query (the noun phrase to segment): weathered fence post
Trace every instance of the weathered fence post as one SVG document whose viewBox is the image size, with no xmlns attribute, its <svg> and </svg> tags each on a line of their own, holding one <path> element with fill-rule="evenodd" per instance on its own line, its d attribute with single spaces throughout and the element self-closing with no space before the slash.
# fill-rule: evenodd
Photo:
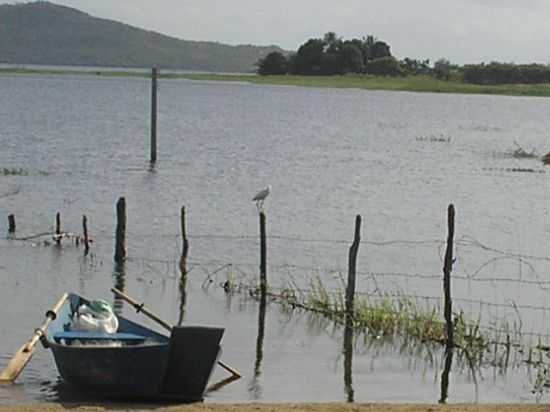
<svg viewBox="0 0 550 412">
<path fill-rule="evenodd" d="M 151 154 L 150 159 L 151 163 L 155 163 L 157 159 L 157 106 L 158 70 L 157 68 L 152 68 L 152 80 L 151 103 Z"/>
<path fill-rule="evenodd" d="M 361 225 L 362 219 L 360 215 L 356 215 L 354 239 L 349 251 L 348 270 L 348 276 L 345 300 L 345 318 L 344 341 L 344 385 L 347 395 L 348 402 L 354 402 L 354 392 L 352 380 L 353 344 L 353 331 L 354 309 L 354 300 L 356 284 L 356 276 L 357 258 L 360 241 Z"/>
<path fill-rule="evenodd" d="M 57 212 L 56 215 L 55 235 L 55 240 L 58 246 L 61 242 L 61 223 L 60 212 Z"/>
<path fill-rule="evenodd" d="M 14 214 L 10 214 L 8 217 L 8 233 L 13 234 L 16 232 L 16 227 L 15 216 Z"/>
<path fill-rule="evenodd" d="M 187 273 L 187 268 L 186 264 L 189 250 L 189 243 L 188 239 L 186 235 L 186 224 L 185 205 L 181 209 L 181 219 L 180 217 L 181 222 L 182 242 L 182 252 L 180 260 L 180 270 L 182 278 L 186 276 L 188 272 Z"/>
<path fill-rule="evenodd" d="M 267 256 L 266 233 L 266 215 L 262 210 L 259 214 L 260 220 L 260 284 L 261 294 L 265 295 L 267 291 Z"/>
<path fill-rule="evenodd" d="M 360 215 L 357 215 L 355 222 L 355 231 L 354 240 L 351 246 L 349 251 L 348 274 L 348 279 L 346 291 L 346 297 L 345 302 L 346 308 L 346 319 L 350 318 L 351 321 L 354 311 L 354 301 L 356 278 L 356 270 L 357 256 L 360 242 L 361 220 L 362 220 Z"/>
<path fill-rule="evenodd" d="M 451 274 L 453 262 L 453 253 L 455 209 L 451 203 L 448 208 L 448 234 L 443 273 L 444 271 L 444 295 L 445 299 L 444 304 L 444 315 L 446 324 L 447 338 L 447 346 L 452 348 L 454 345 L 454 332 L 452 316 L 452 306 L 451 283 Z"/>
<path fill-rule="evenodd" d="M 127 253 L 126 244 L 126 224 L 127 220 L 126 209 L 126 202 L 124 197 L 120 197 L 117 203 L 116 208 L 117 215 L 116 238 L 115 254 L 114 259 L 116 263 L 121 263 L 125 261 Z"/>
<path fill-rule="evenodd" d="M 451 273 L 453 262 L 453 241 L 454 235 L 455 213 L 454 205 L 450 204 L 448 208 L 447 218 L 448 224 L 448 233 L 445 257 L 443 271 L 444 277 L 443 281 L 444 289 L 444 315 L 446 326 L 446 337 L 445 360 L 444 370 L 442 375 L 441 386 L 441 396 L 440 403 L 445 403 L 448 396 L 449 373 L 451 369 L 452 363 L 454 344 L 454 329 L 452 317 Z"/>
<path fill-rule="evenodd" d="M 84 252 L 84 256 L 87 256 L 89 253 L 89 240 L 87 224 L 87 219 L 86 215 L 83 215 L 82 223 L 83 227 L 84 245 L 85 247 Z"/>
</svg>

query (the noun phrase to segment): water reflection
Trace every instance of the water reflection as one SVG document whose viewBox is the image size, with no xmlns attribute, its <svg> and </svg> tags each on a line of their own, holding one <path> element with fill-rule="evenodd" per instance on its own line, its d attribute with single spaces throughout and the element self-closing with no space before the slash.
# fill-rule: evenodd
<svg viewBox="0 0 550 412">
<path fill-rule="evenodd" d="M 262 293 L 260 297 L 259 313 L 258 318 L 258 331 L 256 343 L 256 358 L 254 366 L 254 373 L 248 389 L 254 400 L 261 399 L 262 393 L 262 388 L 260 383 L 261 369 L 261 365 L 263 358 L 263 348 L 265 332 L 266 301 L 267 303 L 266 293 Z"/>
<path fill-rule="evenodd" d="M 453 357 L 453 346 L 447 346 L 445 352 L 445 358 L 444 369 L 441 378 L 441 396 L 439 400 L 439 403 L 445 404 L 448 397 L 449 375 L 451 370 Z"/>
<path fill-rule="evenodd" d="M 46 401 L 51 402 L 71 403 L 73 404 L 78 403 L 82 404 L 96 402 L 107 399 L 96 393 L 92 394 L 66 382 L 60 377 L 58 377 L 57 381 L 47 388 L 47 392 Z"/>
<path fill-rule="evenodd" d="M 114 270 L 114 288 L 122 292 L 125 292 L 126 278 L 126 269 L 124 263 L 115 263 Z M 113 309 L 116 316 L 121 315 L 123 307 L 123 302 L 122 298 L 115 294 L 114 298 Z"/>
<path fill-rule="evenodd" d="M 182 275 L 180 279 L 179 286 L 180 300 L 179 311 L 179 315 L 177 325 L 181 327 L 185 318 L 185 309 L 187 298 L 187 293 L 186 289 L 187 283 L 187 277 L 186 275 Z"/>
<path fill-rule="evenodd" d="M 353 349 L 353 326 L 351 320 L 346 320 L 346 325 L 344 331 L 343 347 L 344 351 L 344 385 L 345 391 L 347 398 L 347 402 L 352 403 L 354 402 L 354 393 L 352 377 Z"/>
</svg>

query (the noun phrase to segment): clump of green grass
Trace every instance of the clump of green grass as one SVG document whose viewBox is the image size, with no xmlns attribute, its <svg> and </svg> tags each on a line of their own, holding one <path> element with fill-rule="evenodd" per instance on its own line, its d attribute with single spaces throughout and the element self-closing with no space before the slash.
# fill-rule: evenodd
<svg viewBox="0 0 550 412">
<path fill-rule="evenodd" d="M 535 159 L 540 157 L 535 148 L 534 148 L 529 152 L 527 151 L 516 142 L 514 142 L 515 148 L 515 149 L 510 152 L 511 157 L 518 159 Z"/>
<path fill-rule="evenodd" d="M 398 335 L 410 337 L 426 342 L 436 342 L 442 344 L 446 342 L 446 328 L 439 311 L 436 307 L 428 308 L 418 307 L 414 300 L 406 297 L 380 296 L 375 298 L 364 295 L 357 294 L 354 303 L 353 324 L 354 328 L 377 337 L 393 337 Z M 343 289 L 336 291 L 329 291 L 318 276 L 311 281 L 309 290 L 302 290 L 292 285 L 282 289 L 280 293 L 268 292 L 269 297 L 289 310 L 300 309 L 320 314 L 340 324 L 344 324 L 346 319 L 345 300 L 345 293 Z M 480 331 L 479 322 L 467 320 L 463 313 L 455 315 L 455 345 L 459 347 L 475 348 L 479 350 L 488 339 L 482 336 Z M 257 296 L 256 292 L 250 296 Z"/>
<path fill-rule="evenodd" d="M 436 306 L 428 307 L 419 306 L 412 298 L 380 295 L 375 297 L 356 294 L 352 322 L 354 329 L 379 339 L 400 337 L 420 343 L 433 343 L 444 345 L 447 339 L 446 326 L 440 311 Z M 302 310 L 317 314 L 341 325 L 346 324 L 345 295 L 344 289 L 329 292 L 318 275 L 311 281 L 309 290 L 302 290 L 292 284 L 278 292 L 268 291 L 269 299 L 282 305 L 287 311 Z M 487 331 L 481 328 L 481 319 L 469 319 L 462 311 L 454 314 L 454 344 L 456 348 L 466 351 L 469 357 L 479 364 L 483 361 L 482 353 L 495 344 L 506 353 L 511 351 L 512 347 L 518 348 L 521 333 L 516 325 L 511 326 L 505 322 L 495 327 L 499 332 L 493 336 Z M 254 299 L 259 298 L 259 288 L 240 285 L 231 289 L 237 291 L 248 290 L 247 297 Z M 503 356 L 500 363 L 505 362 L 506 356 Z"/>
<path fill-rule="evenodd" d="M 30 175 L 28 171 L 22 168 L 7 168 L 3 167 L 5 168 L 0 168 L 0 175 L 5 176 L 25 176 Z"/>
<path fill-rule="evenodd" d="M 443 134 L 437 135 L 430 134 L 432 135 L 428 135 L 418 136 L 416 137 L 416 141 L 424 142 L 445 143 L 450 143 L 452 138 L 448 135 Z"/>
<path fill-rule="evenodd" d="M 437 361 L 433 351 L 447 343 L 446 327 L 440 308 L 436 305 L 418 305 L 414 299 L 404 296 L 387 295 L 381 294 L 374 296 L 356 294 L 351 324 L 357 336 L 363 334 L 366 346 L 378 345 L 401 344 L 401 351 L 407 351 L 413 354 L 425 353 L 432 362 Z M 528 364 L 541 370 L 540 375 L 548 379 L 539 378 L 539 386 L 550 388 L 550 356 L 546 356 L 548 362 L 533 362 L 532 353 L 550 352 L 550 346 L 545 346 L 540 342 L 535 346 L 530 342 L 525 342 L 522 333 L 522 323 L 518 312 L 518 319 L 511 323 L 503 319 L 494 321 L 488 326 L 481 326 L 481 315 L 476 319 L 469 318 L 463 311 L 453 313 L 454 344 L 458 370 L 466 370 L 475 379 L 476 371 L 483 367 L 497 369 L 503 374 L 511 367 Z M 335 290 L 328 290 L 318 275 L 311 280 L 309 289 L 300 289 L 293 281 L 280 291 L 268 290 L 268 301 L 280 304 L 288 317 L 296 310 L 308 312 L 316 319 L 332 323 L 335 331 L 341 327 L 350 325 L 350 318 L 347 314 L 345 304 L 344 280 L 340 278 L 341 286 Z M 230 287 L 230 293 L 240 293 L 246 299 L 259 300 L 261 295 L 254 276 L 248 278 Z"/>
</svg>

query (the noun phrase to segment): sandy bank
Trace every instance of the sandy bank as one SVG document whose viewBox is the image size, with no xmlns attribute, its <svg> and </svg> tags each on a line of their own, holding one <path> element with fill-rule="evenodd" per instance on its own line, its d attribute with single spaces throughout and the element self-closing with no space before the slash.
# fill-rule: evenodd
<svg viewBox="0 0 550 412">
<path fill-rule="evenodd" d="M 53 404 L 6 405 L 0 406 L 0 412 L 28 412 L 32 411 L 41 412 L 68 412 L 133 411 L 180 412 L 429 412 L 515 412 L 550 411 L 550 405 L 504 405 L 498 404 L 476 405 L 443 405 L 399 404 L 351 404 L 334 403 L 314 404 L 310 403 L 296 404 L 199 404 L 175 406 L 146 405 L 138 404 L 118 404 L 114 403 L 95 405 L 63 404 Z"/>
</svg>

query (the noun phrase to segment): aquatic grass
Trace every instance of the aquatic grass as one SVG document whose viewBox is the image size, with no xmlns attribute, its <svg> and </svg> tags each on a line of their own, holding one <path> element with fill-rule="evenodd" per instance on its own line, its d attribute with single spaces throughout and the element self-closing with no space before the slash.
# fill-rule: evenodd
<svg viewBox="0 0 550 412">
<path fill-rule="evenodd" d="M 443 360 L 443 349 L 446 342 L 446 327 L 439 305 L 419 305 L 417 300 L 406 296 L 398 296 L 380 293 L 373 295 L 357 293 L 355 298 L 353 322 L 354 350 L 364 353 L 383 350 L 398 351 L 398 355 L 407 357 L 409 368 L 422 368 L 424 373 L 430 368 L 436 371 L 441 369 Z M 534 394 L 541 396 L 550 390 L 550 345 L 544 345 L 541 336 L 535 346 L 532 341 L 526 341 L 522 331 L 523 324 L 519 312 L 513 321 L 495 319 L 487 326 L 482 326 L 481 313 L 473 320 L 461 310 L 453 314 L 455 353 L 452 370 L 457 373 L 466 374 L 477 386 L 478 379 L 483 379 L 483 370 L 492 369 L 494 374 L 505 375 L 509 370 L 527 366 L 530 385 Z M 308 329 L 327 332 L 332 336 L 340 335 L 344 327 L 348 327 L 345 308 L 345 284 L 341 276 L 341 287 L 330 291 L 318 275 L 311 277 L 309 288 L 301 289 L 292 280 L 280 289 L 268 288 L 267 301 L 278 304 L 289 319 L 298 311 L 307 314 Z M 247 300 L 260 301 L 261 293 L 255 276 L 245 276 L 241 273 L 231 279 L 236 282 L 225 293 L 240 294 Z M 354 345 L 361 342 L 361 347 Z"/>
<path fill-rule="evenodd" d="M 357 294 L 354 303 L 353 325 L 355 329 L 363 331 L 375 336 L 390 336 L 403 335 L 417 338 L 423 341 L 431 341 L 442 343 L 446 340 L 445 325 L 437 308 L 433 307 L 427 309 L 418 307 L 413 299 L 405 297 L 386 296 L 382 294 L 376 297 Z M 319 276 L 315 276 L 311 279 L 309 289 L 304 290 L 291 283 L 279 291 L 268 289 L 268 297 L 289 310 L 300 309 L 323 315 L 340 324 L 344 324 L 346 315 L 345 308 L 345 293 L 343 288 L 335 291 L 329 291 L 324 284 Z M 479 335 L 479 323 L 468 323 L 462 315 L 456 318 L 455 334 L 461 340 L 456 343 L 468 345 L 475 341 L 473 333 Z M 259 295 L 259 289 L 255 284 L 250 285 L 241 281 L 230 288 L 234 293 L 248 291 L 245 295 L 256 299 Z"/>
<path fill-rule="evenodd" d="M 354 310 L 351 326 L 354 330 L 355 342 L 362 342 L 362 351 L 378 351 L 383 348 L 397 350 L 400 355 L 408 356 L 414 367 L 420 360 L 439 370 L 443 348 L 446 342 L 446 327 L 440 307 L 436 305 L 419 305 L 416 299 L 402 295 L 379 293 L 375 294 L 355 293 Z M 523 323 L 516 306 L 512 303 L 518 317 L 511 321 L 499 318 L 493 320 L 487 325 L 482 325 L 481 312 L 476 319 L 469 317 L 461 309 L 453 314 L 455 356 L 452 370 L 466 374 L 474 381 L 482 377 L 481 369 L 493 369 L 495 374 L 505 375 L 510 368 L 518 368 L 526 365 L 537 373 L 537 379 L 532 382 L 534 392 L 544 393 L 550 389 L 550 345 L 544 345 L 541 337 L 535 344 L 524 339 L 531 334 L 522 333 Z M 335 336 L 350 325 L 345 308 L 345 282 L 340 275 L 340 287 L 329 290 L 318 275 L 311 277 L 308 289 L 299 288 L 294 281 L 290 281 L 281 289 L 268 288 L 267 295 L 268 302 L 278 304 L 289 319 L 297 312 L 308 313 L 308 327 L 326 331 Z M 240 281 L 235 276 L 232 280 L 238 283 L 230 288 L 231 293 L 240 293 L 247 300 L 259 301 L 261 296 L 255 276 L 241 276 Z"/>
<path fill-rule="evenodd" d="M 41 176 L 47 176 L 51 173 L 44 171 L 40 170 L 32 172 L 28 170 L 23 168 L 19 168 L 15 167 L 11 168 L 2 167 L 1 169 L 0 167 L 0 176 L 7 176 L 5 177 L 13 176 L 28 176 L 32 174 L 37 174 Z"/>
<path fill-rule="evenodd" d="M 3 176 L 25 176 L 30 175 L 28 171 L 22 168 L 8 168 L 2 167 L 4 168 L 0 168 L 0 175 Z"/>
<path fill-rule="evenodd" d="M 310 308 L 314 311 L 323 313 L 337 317 L 339 317 L 343 311 L 342 299 L 334 299 L 334 295 L 331 295 L 325 287 L 319 276 L 316 276 L 312 279 L 310 292 L 306 294 L 307 303 L 306 301 L 306 307 Z"/>
<path fill-rule="evenodd" d="M 443 143 L 450 143 L 451 141 L 451 136 L 443 134 L 437 135 L 432 134 L 428 135 L 416 136 L 416 141 L 422 142 Z"/>
<path fill-rule="evenodd" d="M 514 142 L 515 148 L 515 149 L 510 152 L 510 156 L 517 159 L 537 159 L 540 157 L 537 153 L 535 148 L 534 148 L 529 152 L 527 151 L 516 142 Z"/>
</svg>

